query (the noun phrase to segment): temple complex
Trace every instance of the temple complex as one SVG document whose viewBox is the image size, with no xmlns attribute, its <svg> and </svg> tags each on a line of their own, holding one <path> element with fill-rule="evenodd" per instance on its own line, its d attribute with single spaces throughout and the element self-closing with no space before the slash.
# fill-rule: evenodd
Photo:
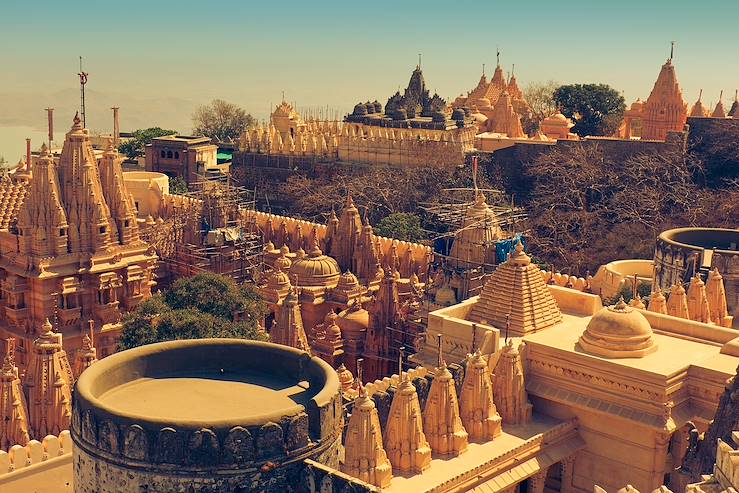
<svg viewBox="0 0 739 493">
<path fill-rule="evenodd" d="M 596 485 L 615 491 L 627 483 L 642 491 L 651 491 L 664 484 L 681 492 L 685 485 L 681 474 L 673 470 L 683 459 L 691 426 L 704 431 L 716 410 L 725 380 L 734 374 L 739 358 L 736 347 L 739 336 L 731 329 L 704 320 L 711 311 L 707 286 L 695 281 L 692 297 L 684 289 L 682 302 L 679 293 L 674 301 L 684 307 L 686 317 L 671 316 L 669 307 L 655 310 L 644 309 L 647 300 L 635 300 L 630 306 L 622 301 L 603 308 L 600 297 L 578 289 L 545 283 L 549 274 L 530 269 L 526 254 L 519 244 L 507 262 L 499 265 L 480 295 L 430 314 L 425 348 L 410 358 L 431 372 L 435 372 L 438 334 L 442 336 L 446 360 L 463 361 L 468 353 L 479 353 L 492 369 L 493 395 L 496 411 L 502 419 L 503 433 L 514 423 L 530 427 L 540 419 L 539 414 L 577 420 L 578 435 L 585 445 L 563 467 L 560 481 L 577 491 L 590 491 Z M 714 273 L 712 293 L 723 292 Z M 676 385 L 693 389 L 686 394 L 677 390 Z"/>
<path fill-rule="evenodd" d="M 352 373 L 356 371 L 356 359 L 365 359 L 365 375 L 370 379 L 381 378 L 387 375 L 400 345 L 406 344 L 412 347 L 421 328 L 414 309 L 423 294 L 431 253 L 428 247 L 374 236 L 371 226 L 363 220 L 349 195 L 340 214 L 330 214 L 326 226 L 269 214 L 255 213 L 255 221 L 264 235 L 264 259 L 269 268 L 261 278 L 258 291 L 271 309 L 266 326 L 272 325 L 276 330 L 272 336 L 275 341 L 303 341 L 302 330 L 311 352 L 337 367 L 342 363 Z M 286 311 L 295 314 L 288 318 L 281 316 Z M 294 347 L 308 348 L 291 343 Z M 286 304 L 294 307 L 288 310 Z"/>
<path fill-rule="evenodd" d="M 652 90 L 647 100 L 643 103 L 639 100 L 633 104 L 625 114 L 620 136 L 627 139 L 637 136 L 644 140 L 666 140 L 668 132 L 683 132 L 688 114 L 687 105 L 683 99 L 671 55 L 662 67 Z M 708 111 L 703 107 L 700 98 L 691 110 L 691 116 L 708 116 Z"/>
<path fill-rule="evenodd" d="M 118 152 L 110 144 L 98 162 L 93 152 L 88 131 L 82 128 L 80 119 L 75 116 L 72 128 L 66 135 L 59 161 L 56 165 L 46 147 L 34 162 L 29 177 L 4 178 L 6 190 L 3 228 L 0 232 L 0 269 L 3 317 L 0 321 L 0 336 L 17 338 L 15 361 L 23 370 L 27 366 L 38 331 L 48 320 L 65 338 L 65 347 L 71 354 L 82 345 L 82 335 L 89 319 L 94 321 L 98 346 L 103 356 L 114 352 L 122 314 L 150 296 L 155 281 L 152 276 L 156 255 L 140 237 L 135 204 L 125 185 Z"/>
</svg>

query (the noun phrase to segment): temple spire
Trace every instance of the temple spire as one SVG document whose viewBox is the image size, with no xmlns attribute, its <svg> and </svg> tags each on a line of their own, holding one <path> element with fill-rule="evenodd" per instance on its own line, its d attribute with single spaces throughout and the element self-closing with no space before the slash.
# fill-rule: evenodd
<svg viewBox="0 0 739 493">
<path fill-rule="evenodd" d="M 89 332 L 83 336 L 82 343 L 82 347 L 77 352 L 75 356 L 74 371 L 75 378 L 79 378 L 83 371 L 89 367 L 97 361 L 97 354 L 96 349 L 94 346 L 94 320 L 88 320 Z"/>
<path fill-rule="evenodd" d="M 502 432 L 501 424 L 502 420 L 495 406 L 493 397 L 493 388 L 487 364 L 479 349 L 472 354 L 468 355 L 465 376 L 460 394 L 461 410 L 461 420 L 471 440 L 484 441 L 492 440 Z"/>
<path fill-rule="evenodd" d="M 723 278 L 716 267 L 709 272 L 707 284 L 706 285 L 706 293 L 710 309 L 710 318 L 716 325 L 731 328 L 732 326 L 733 317 L 728 313 L 726 295 Z"/>
<path fill-rule="evenodd" d="M 25 446 L 30 439 L 28 428 L 28 416 L 26 402 L 22 387 L 18 369 L 13 358 L 15 340 L 11 338 L 6 340 L 6 352 L 0 372 L 0 450 L 9 450 L 14 444 Z"/>
<path fill-rule="evenodd" d="M 33 353 L 25 377 L 25 385 L 28 395 L 30 426 L 34 437 L 44 437 L 50 434 L 57 435 L 62 431 L 69 428 L 71 415 L 71 393 L 74 380 L 72 369 L 62 345 L 62 334 L 54 332 L 51 324 L 47 318 L 40 330 L 40 334 L 33 344 Z"/>
<path fill-rule="evenodd" d="M 402 472 L 410 472 L 421 473 L 430 466 L 431 456 L 431 450 L 423 430 L 423 423 L 418 396 L 416 390 L 407 375 L 403 375 L 401 370 L 401 378 L 392 400 L 385 433 L 385 448 L 392 466 Z M 399 365 L 402 370 L 402 349 L 399 358 Z"/>
<path fill-rule="evenodd" d="M 348 423 L 346 436 L 344 444 L 344 460 L 341 466 L 343 472 L 380 488 L 388 487 L 392 478 L 392 466 L 383 446 L 382 432 L 376 407 L 362 383 L 362 373 L 361 358 L 357 362 L 357 376 L 359 383 L 359 397 L 355 400 L 351 416 Z"/>
<path fill-rule="evenodd" d="M 459 407 L 454 379 L 444 361 L 442 353 L 442 335 L 438 334 L 438 365 L 429 392 L 424 411 L 424 432 L 430 444 L 431 449 L 436 453 L 442 455 L 459 455 L 468 449 L 468 434 L 464 427 L 460 416 Z"/>
<path fill-rule="evenodd" d="M 507 423 L 512 425 L 519 424 L 525 424 L 530 421 L 532 413 L 532 405 L 529 401 L 525 386 L 525 379 L 520 350 L 515 348 L 510 338 L 506 345 L 501 349 L 501 353 L 494 371 L 494 393 L 502 419 Z"/>
</svg>

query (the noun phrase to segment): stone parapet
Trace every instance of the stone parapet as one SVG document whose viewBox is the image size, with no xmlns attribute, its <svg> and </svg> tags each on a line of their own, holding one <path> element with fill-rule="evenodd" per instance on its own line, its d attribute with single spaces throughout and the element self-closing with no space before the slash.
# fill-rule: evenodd
<svg viewBox="0 0 739 493">
<path fill-rule="evenodd" d="M 253 341 L 210 339 L 157 344 L 119 353 L 99 362 L 80 377 L 75 390 L 72 423 L 72 436 L 75 442 L 75 487 L 78 492 L 114 492 L 149 484 L 154 491 L 169 492 L 188 485 L 200 485 L 195 491 L 215 491 L 201 488 L 215 488 L 219 491 L 238 491 L 246 485 L 257 490 L 274 478 L 297 473 L 296 464 L 307 458 L 314 458 L 332 466 L 337 466 L 343 418 L 338 376 L 324 361 L 292 348 Z M 266 406 L 263 412 L 253 413 L 237 418 L 222 419 L 217 412 L 209 419 L 168 419 L 166 409 L 151 416 L 128 412 L 107 404 L 102 396 L 109 390 L 123 385 L 131 378 L 156 378 L 172 370 L 217 375 L 220 369 L 227 380 L 238 381 L 240 372 L 255 369 L 282 377 L 310 390 L 303 403 L 271 410 Z M 175 416 L 187 415 L 186 411 L 172 409 Z"/>
</svg>

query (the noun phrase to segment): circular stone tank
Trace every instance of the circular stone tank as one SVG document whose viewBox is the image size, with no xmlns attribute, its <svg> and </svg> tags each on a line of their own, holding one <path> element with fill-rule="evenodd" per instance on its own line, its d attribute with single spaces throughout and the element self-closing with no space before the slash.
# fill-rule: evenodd
<svg viewBox="0 0 739 493">
<path fill-rule="evenodd" d="M 679 280 L 685 283 L 689 282 L 694 272 L 701 272 L 705 281 L 708 270 L 717 269 L 723 277 L 729 313 L 736 315 L 739 310 L 739 229 L 728 229 L 691 227 L 668 230 L 661 233 L 656 242 L 654 262 L 656 284 L 663 290 L 668 289 Z M 734 327 L 738 327 L 739 317 L 735 317 Z"/>
<path fill-rule="evenodd" d="M 149 492 L 238 492 L 287 489 L 287 485 L 298 480 L 303 459 L 313 459 L 337 467 L 342 416 L 338 376 L 328 364 L 299 350 L 269 343 L 231 339 L 205 339 L 167 342 L 145 346 L 115 354 L 100 361 L 84 372 L 75 386 L 71 432 L 74 443 L 74 485 L 76 493 Z"/>
</svg>

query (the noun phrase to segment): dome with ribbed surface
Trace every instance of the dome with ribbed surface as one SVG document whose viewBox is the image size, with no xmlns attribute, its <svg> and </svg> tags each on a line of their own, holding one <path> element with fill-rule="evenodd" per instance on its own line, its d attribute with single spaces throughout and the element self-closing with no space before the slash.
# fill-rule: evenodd
<svg viewBox="0 0 739 493">
<path fill-rule="evenodd" d="M 298 281 L 298 285 L 302 287 L 334 287 L 338 284 L 341 273 L 339 266 L 336 260 L 328 256 L 323 254 L 318 245 L 317 232 L 314 227 L 312 234 L 310 251 L 305 255 L 295 260 L 290 268 L 290 274 L 296 276 Z"/>
<path fill-rule="evenodd" d="M 591 319 L 578 342 L 581 348 L 589 353 L 608 358 L 640 358 L 657 350 L 657 346 L 654 341 L 651 327 L 648 321 L 640 311 L 627 305 L 622 297 L 617 304 L 601 309 Z"/>
</svg>

